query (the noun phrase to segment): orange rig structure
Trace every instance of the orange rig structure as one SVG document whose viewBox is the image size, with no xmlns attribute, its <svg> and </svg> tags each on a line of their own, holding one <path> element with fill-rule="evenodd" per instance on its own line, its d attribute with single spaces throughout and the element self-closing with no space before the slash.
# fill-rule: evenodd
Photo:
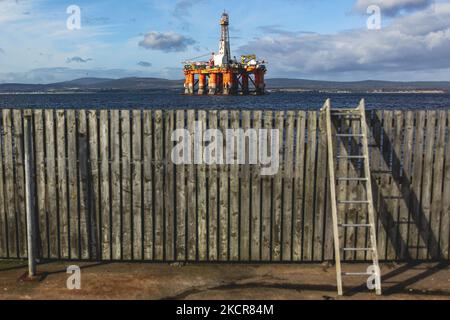
<svg viewBox="0 0 450 320">
<path fill-rule="evenodd" d="M 211 59 L 207 62 L 201 62 L 187 61 L 183 62 L 184 66 L 185 81 L 184 86 L 186 95 L 193 95 L 196 93 L 199 95 L 209 94 L 210 95 L 232 95 L 241 94 L 245 95 L 252 94 L 261 95 L 265 93 L 265 82 L 264 78 L 266 71 L 265 61 L 257 61 L 256 55 L 245 55 L 241 56 L 241 60 L 237 61 L 236 57 L 231 58 L 229 27 L 229 14 L 223 13 L 220 23 L 221 27 L 221 37 L 219 51 L 218 55 L 213 53 Z M 203 56 L 191 59 L 201 58 Z"/>
</svg>

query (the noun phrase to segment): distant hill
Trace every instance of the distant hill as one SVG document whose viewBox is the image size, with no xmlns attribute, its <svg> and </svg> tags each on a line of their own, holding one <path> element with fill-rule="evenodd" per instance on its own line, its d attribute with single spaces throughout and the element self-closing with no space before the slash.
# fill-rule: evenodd
<svg viewBox="0 0 450 320">
<path fill-rule="evenodd" d="M 273 78 L 271 79 L 267 79 L 267 88 L 272 89 L 294 89 L 317 90 L 346 90 L 354 92 L 381 91 L 402 91 L 425 90 L 441 90 L 446 92 L 450 92 L 450 82 L 404 82 L 382 81 L 371 80 L 351 82 L 344 82 L 322 81 L 300 79 L 278 78 Z"/>
<path fill-rule="evenodd" d="M 114 79 L 102 78 L 83 78 L 70 81 L 50 84 L 24 84 L 12 83 L 0 84 L 0 93 L 52 92 L 92 92 L 116 90 L 128 91 L 160 89 L 183 89 L 183 80 L 172 80 L 157 78 L 141 78 L 133 77 L 131 78 Z M 373 92 L 384 91 L 392 92 L 405 91 L 430 91 L 434 90 L 441 91 L 450 92 L 450 82 L 401 82 L 379 81 L 367 80 L 369 81 L 345 82 L 321 81 L 301 79 L 273 78 L 267 80 L 267 89 L 275 91 L 280 90 L 323 91 Z"/>
</svg>

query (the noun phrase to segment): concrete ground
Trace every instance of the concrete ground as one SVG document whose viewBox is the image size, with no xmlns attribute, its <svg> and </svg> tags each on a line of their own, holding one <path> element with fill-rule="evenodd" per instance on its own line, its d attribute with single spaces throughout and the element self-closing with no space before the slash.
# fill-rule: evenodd
<svg viewBox="0 0 450 320">
<path fill-rule="evenodd" d="M 0 261 L 0 300 L 7 299 L 186 299 L 190 300 L 201 299 L 249 300 L 256 299 L 370 299 L 450 299 L 450 264 L 425 263 L 409 265 L 401 264 L 382 264 L 383 296 L 377 297 L 366 289 L 365 279 L 359 278 L 344 279 L 346 295 L 342 298 L 336 295 L 334 267 L 324 264 L 277 265 L 269 264 L 262 265 L 210 264 L 177 265 L 133 263 L 113 263 L 109 264 L 61 262 L 38 265 L 38 271 L 41 275 L 41 281 L 29 282 L 19 278 L 27 271 L 25 262 Z M 81 269 L 81 290 L 67 290 L 66 281 L 70 275 L 65 272 L 68 265 L 79 265 Z M 349 272 L 360 272 L 366 269 L 367 264 L 345 264 L 342 269 Z"/>
</svg>

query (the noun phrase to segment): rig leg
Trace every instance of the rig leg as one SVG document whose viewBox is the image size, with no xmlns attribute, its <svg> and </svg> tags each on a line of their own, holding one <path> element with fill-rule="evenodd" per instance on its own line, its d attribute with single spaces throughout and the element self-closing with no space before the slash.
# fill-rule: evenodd
<svg viewBox="0 0 450 320">
<path fill-rule="evenodd" d="M 228 95 L 232 93 L 233 87 L 233 76 L 231 72 L 227 72 L 223 73 L 223 95 Z"/>
<path fill-rule="evenodd" d="M 208 82 L 209 95 L 215 95 L 217 92 L 217 74 L 213 73 L 212 72 L 209 76 L 209 84 Z"/>
<path fill-rule="evenodd" d="M 198 95 L 204 95 L 206 92 L 206 74 L 200 74 L 199 77 L 199 82 Z"/>
<path fill-rule="evenodd" d="M 195 75 L 190 73 L 186 75 L 185 86 L 185 94 L 190 95 L 194 94 L 194 93 Z"/>
</svg>

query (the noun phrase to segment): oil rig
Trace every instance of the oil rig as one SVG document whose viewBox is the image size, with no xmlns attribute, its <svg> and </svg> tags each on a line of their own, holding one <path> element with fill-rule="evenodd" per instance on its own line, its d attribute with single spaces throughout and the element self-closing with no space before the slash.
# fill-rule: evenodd
<svg viewBox="0 0 450 320">
<path fill-rule="evenodd" d="M 259 95 L 265 94 L 265 82 L 264 78 L 266 71 L 265 61 L 258 61 L 255 54 L 245 55 L 241 56 L 239 61 L 231 56 L 229 27 L 230 21 L 228 13 L 224 12 L 220 20 L 221 30 L 221 36 L 218 54 L 212 53 L 209 61 L 196 62 L 192 60 L 197 59 L 202 57 L 193 58 L 189 61 L 183 61 L 184 67 L 185 81 L 184 86 L 186 95 L 203 95 L 207 94 L 212 95 L 235 95 L 239 94 L 246 95 L 252 94 Z"/>
</svg>

